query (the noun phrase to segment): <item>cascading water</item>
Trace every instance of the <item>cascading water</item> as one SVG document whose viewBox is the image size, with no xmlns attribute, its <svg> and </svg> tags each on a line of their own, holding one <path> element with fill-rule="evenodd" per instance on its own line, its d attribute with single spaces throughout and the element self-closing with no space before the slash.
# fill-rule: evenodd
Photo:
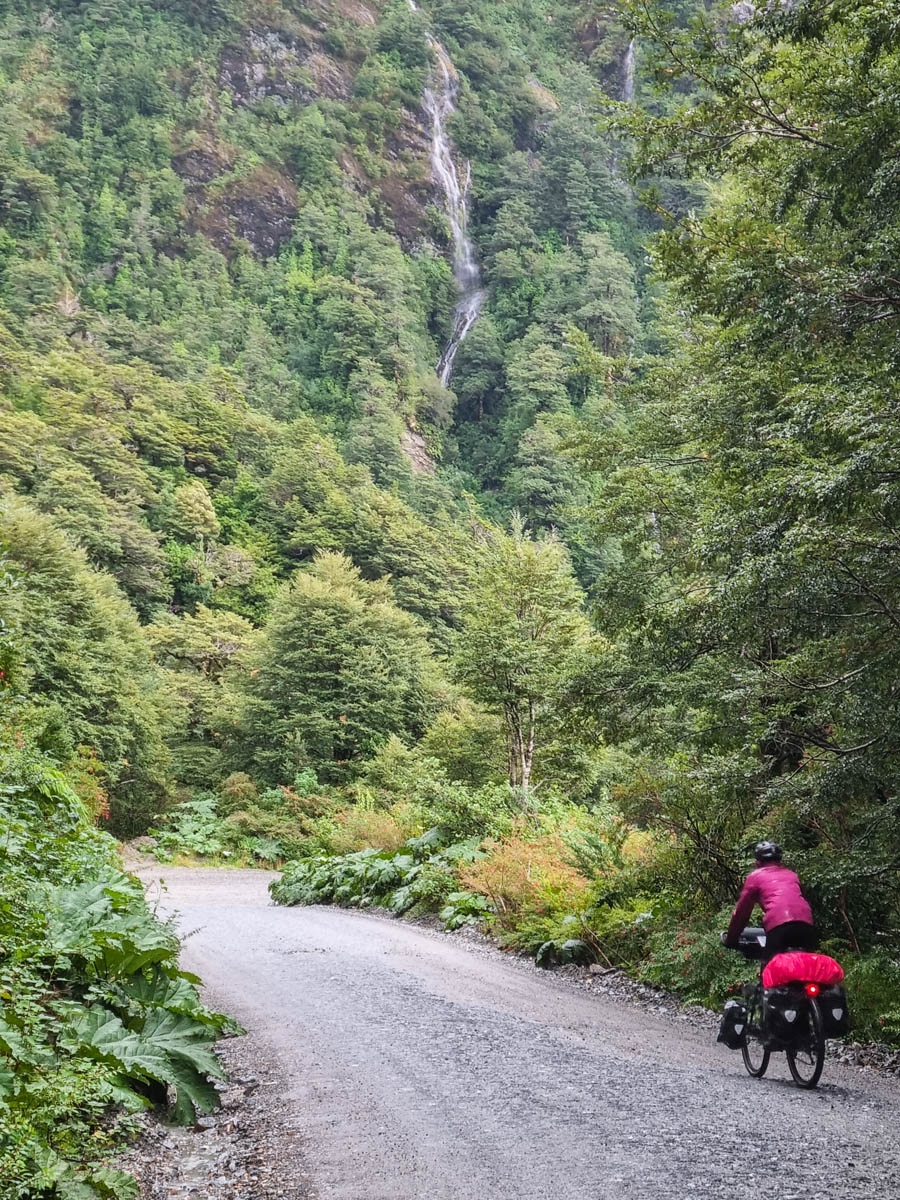
<svg viewBox="0 0 900 1200">
<path fill-rule="evenodd" d="M 629 103 L 633 102 L 634 98 L 635 54 L 635 40 L 633 37 L 628 45 L 623 65 L 623 86 L 622 97 L 623 101 Z"/>
<path fill-rule="evenodd" d="M 469 162 L 462 183 L 445 130 L 446 120 L 454 113 L 458 89 L 458 76 L 451 60 L 441 43 L 429 33 L 428 38 L 437 66 L 435 86 L 425 88 L 422 105 L 431 122 L 431 163 L 434 176 L 443 191 L 451 228 L 453 251 L 453 272 L 461 296 L 454 310 L 452 335 L 439 360 L 436 370 L 442 385 L 448 385 L 457 351 L 479 316 L 485 300 L 485 292 L 481 284 L 481 275 L 474 248 L 467 231 L 468 213 L 468 195 L 471 179 Z M 407 0 L 412 11 L 419 11 L 413 0 Z"/>
</svg>

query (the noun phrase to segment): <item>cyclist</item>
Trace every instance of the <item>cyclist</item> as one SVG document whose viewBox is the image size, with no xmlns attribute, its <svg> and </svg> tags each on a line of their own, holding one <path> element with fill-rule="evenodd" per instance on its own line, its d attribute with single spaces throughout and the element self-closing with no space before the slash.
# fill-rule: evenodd
<svg viewBox="0 0 900 1200">
<path fill-rule="evenodd" d="M 815 950 L 818 945 L 818 936 L 814 927 L 811 908 L 803 894 L 798 876 L 782 864 L 782 849 L 776 843 L 765 841 L 757 844 L 755 851 L 755 868 L 747 877 L 724 940 L 727 947 L 737 948 L 741 931 L 748 923 L 754 907 L 759 904 L 763 911 L 763 925 L 766 931 L 765 961 L 788 949 Z"/>
</svg>

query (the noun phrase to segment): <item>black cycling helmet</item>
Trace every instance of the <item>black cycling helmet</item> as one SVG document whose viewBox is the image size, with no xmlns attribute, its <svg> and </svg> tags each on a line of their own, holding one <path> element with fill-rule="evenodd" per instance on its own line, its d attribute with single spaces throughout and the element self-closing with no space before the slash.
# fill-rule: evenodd
<svg viewBox="0 0 900 1200">
<path fill-rule="evenodd" d="M 762 863 L 780 863 L 782 860 L 782 848 L 778 845 L 770 841 L 764 841 L 757 844 L 755 848 L 755 860 Z"/>
</svg>

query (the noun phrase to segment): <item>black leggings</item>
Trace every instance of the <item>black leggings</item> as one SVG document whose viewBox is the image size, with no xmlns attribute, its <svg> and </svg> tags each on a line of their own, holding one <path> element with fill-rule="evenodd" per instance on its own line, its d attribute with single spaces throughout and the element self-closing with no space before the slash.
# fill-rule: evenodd
<svg viewBox="0 0 900 1200">
<path fill-rule="evenodd" d="M 811 951 L 817 949 L 819 944 L 818 933 L 812 925 L 802 921 L 790 921 L 774 927 L 766 932 L 765 961 L 768 962 L 772 957 L 789 949 L 794 949 Z"/>
</svg>

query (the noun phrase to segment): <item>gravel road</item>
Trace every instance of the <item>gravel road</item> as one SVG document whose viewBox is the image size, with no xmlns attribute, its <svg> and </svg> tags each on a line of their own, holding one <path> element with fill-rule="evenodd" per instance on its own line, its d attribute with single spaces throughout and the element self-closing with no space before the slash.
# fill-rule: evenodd
<svg viewBox="0 0 900 1200">
<path fill-rule="evenodd" d="M 666 1200 L 777 1197 L 781 1200 L 873 1200 L 900 1196 L 899 1082 L 828 1061 L 819 1090 L 805 1093 L 791 1086 L 783 1055 L 776 1055 L 763 1082 L 746 1076 L 739 1055 L 715 1044 L 708 1030 L 579 988 L 486 947 L 377 915 L 326 908 L 279 908 L 268 904 L 266 872 L 175 868 L 162 871 L 168 888 L 161 907 L 177 911 L 186 940 L 182 964 L 204 976 L 214 1002 L 224 1006 L 275 1053 L 284 1073 L 277 1115 L 297 1129 L 317 1200 Z"/>
</svg>

